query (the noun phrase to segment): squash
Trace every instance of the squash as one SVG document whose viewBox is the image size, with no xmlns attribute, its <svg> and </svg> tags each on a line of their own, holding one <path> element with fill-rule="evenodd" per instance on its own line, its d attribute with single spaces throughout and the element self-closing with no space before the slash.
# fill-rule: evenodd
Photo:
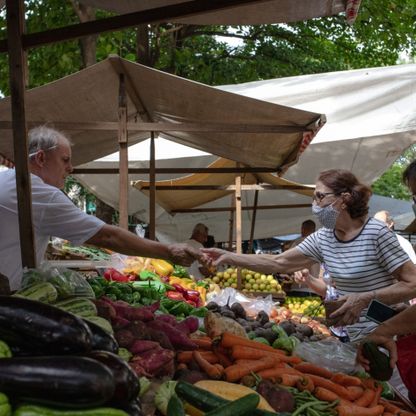
<svg viewBox="0 0 416 416">
<path fill-rule="evenodd" d="M 227 382 L 223 381 L 207 380 L 201 380 L 194 384 L 195 386 L 208 391 L 224 399 L 231 401 L 238 399 L 254 392 L 251 388 L 241 385 Z M 259 409 L 266 410 L 272 412 L 276 412 L 260 394 L 260 399 L 259 403 L 257 407 Z"/>
</svg>

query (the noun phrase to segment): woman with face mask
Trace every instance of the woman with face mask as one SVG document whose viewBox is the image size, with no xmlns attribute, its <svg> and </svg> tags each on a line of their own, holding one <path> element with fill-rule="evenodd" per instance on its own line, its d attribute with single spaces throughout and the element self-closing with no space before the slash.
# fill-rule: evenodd
<svg viewBox="0 0 416 416">
<path fill-rule="evenodd" d="M 204 249 L 203 252 L 214 265 L 224 264 L 237 266 L 265 273 L 290 273 L 309 267 L 315 261 L 325 264 L 343 303 L 341 307 L 331 314 L 331 318 L 336 318 L 338 326 L 347 326 L 351 341 L 356 341 L 373 330 L 376 325 L 365 318 L 366 309 L 374 298 L 386 304 L 396 304 L 413 298 L 416 294 L 416 268 L 402 249 L 394 233 L 384 224 L 377 220 L 368 217 L 368 204 L 371 193 L 370 188 L 360 182 L 351 172 L 344 170 L 328 170 L 319 173 L 313 198 L 312 210 L 323 227 L 309 236 L 297 246 L 279 255 L 241 255 L 217 249 Z"/>
</svg>

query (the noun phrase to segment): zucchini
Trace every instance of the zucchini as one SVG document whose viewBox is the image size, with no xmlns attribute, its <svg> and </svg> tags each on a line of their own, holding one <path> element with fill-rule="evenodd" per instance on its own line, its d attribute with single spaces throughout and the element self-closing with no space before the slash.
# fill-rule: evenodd
<svg viewBox="0 0 416 416">
<path fill-rule="evenodd" d="M 229 402 L 229 401 L 222 398 L 209 392 L 209 391 L 199 388 L 189 383 L 181 381 L 178 381 L 175 390 L 178 396 L 182 399 L 198 409 L 203 411 L 208 412 L 217 408 Z M 262 410 L 257 408 L 252 411 L 252 415 L 257 416 L 274 416 L 279 415 L 283 416 L 285 413 L 281 413 L 271 412 L 266 410 Z"/>
<path fill-rule="evenodd" d="M 53 305 L 61 309 L 74 314 L 81 317 L 86 318 L 94 316 L 97 316 L 97 309 L 94 303 L 90 300 L 86 298 L 74 297 L 57 302 Z"/>
<path fill-rule="evenodd" d="M 95 350 L 109 351 L 107 352 L 117 353 L 119 348 L 118 344 L 114 336 L 108 333 L 103 329 L 99 326 L 85 318 L 84 321 L 89 328 L 92 334 L 92 349 Z"/>
<path fill-rule="evenodd" d="M 10 405 L 8 397 L 5 394 L 0 392 L 0 416 L 11 416 L 12 412 L 11 405 Z"/>
<path fill-rule="evenodd" d="M 31 405 L 20 405 L 13 414 L 13 416 L 128 416 L 128 413 L 121 410 L 108 407 L 103 407 L 86 410 L 87 409 L 77 410 L 66 410 L 50 408 L 41 406 Z"/>
<path fill-rule="evenodd" d="M 0 339 L 6 342 L 13 351 L 24 351 L 29 352 L 33 355 L 58 354 L 75 354 L 87 352 L 91 349 L 92 334 L 88 327 L 81 318 L 50 305 L 24 298 L 9 296 L 0 296 Z"/>
<path fill-rule="evenodd" d="M 44 405 L 58 406 L 64 408 L 90 408 L 100 406 L 108 402 L 113 396 L 115 389 L 115 383 L 111 370 L 103 364 L 91 358 L 76 356 L 43 356 L 41 357 L 22 357 L 4 358 L 0 360 L 0 391 L 16 399 Z"/>
<path fill-rule="evenodd" d="M 45 282 L 35 283 L 17 291 L 13 296 L 22 297 L 33 300 L 46 303 L 51 303 L 55 302 L 58 297 L 58 293 L 55 287 L 51 283 Z"/>
<path fill-rule="evenodd" d="M 390 365 L 390 358 L 386 354 L 379 350 L 376 344 L 372 342 L 365 342 L 363 345 L 363 354 L 369 361 L 369 368 L 370 366 L 369 374 L 375 379 L 381 381 L 389 381 L 393 374 L 393 370 Z"/>
<path fill-rule="evenodd" d="M 205 413 L 205 416 L 249 416 L 256 408 L 259 403 L 260 399 L 259 395 L 254 393 L 242 397 L 234 401 L 225 404 L 209 412 Z"/>
<path fill-rule="evenodd" d="M 12 357 L 12 353 L 8 345 L 4 342 L 0 340 L 0 358 L 8 358 Z"/>
<path fill-rule="evenodd" d="M 111 405 L 123 406 L 128 405 L 132 400 L 137 398 L 140 390 L 140 385 L 138 376 L 126 362 L 119 356 L 110 352 L 104 351 L 93 351 L 87 356 L 103 364 L 111 371 L 115 385 L 114 393 L 110 401 Z"/>
<path fill-rule="evenodd" d="M 176 394 L 173 394 L 168 403 L 167 410 L 167 416 L 185 416 L 185 412 L 184 407 L 182 402 Z"/>
</svg>

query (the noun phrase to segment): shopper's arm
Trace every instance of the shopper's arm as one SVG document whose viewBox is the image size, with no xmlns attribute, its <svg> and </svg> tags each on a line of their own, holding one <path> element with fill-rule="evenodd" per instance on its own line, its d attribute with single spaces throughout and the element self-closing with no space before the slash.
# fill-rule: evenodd
<svg viewBox="0 0 416 416">
<path fill-rule="evenodd" d="M 137 255 L 146 257 L 159 258 L 169 260 L 177 264 L 188 266 L 196 259 L 200 259 L 201 256 L 197 250 L 185 244 L 167 245 L 147 239 L 141 238 L 130 232 L 115 226 L 109 225 L 104 225 L 96 234 L 87 241 L 88 244 L 92 244 L 98 246 L 107 248 L 126 255 Z"/>
<path fill-rule="evenodd" d="M 358 321 L 361 311 L 368 306 L 372 299 L 376 299 L 385 304 L 394 304 L 409 300 L 416 297 L 416 266 L 409 260 L 393 272 L 393 276 L 397 279 L 397 283 L 383 288 L 360 294 L 349 295 L 344 297 L 345 303 L 330 316 L 333 318 L 343 316 L 339 324 L 342 325 L 349 325 Z"/>
<path fill-rule="evenodd" d="M 237 266 L 264 273 L 291 273 L 303 268 L 309 268 L 314 262 L 314 261 L 302 254 L 299 249 L 295 247 L 279 255 L 255 254 L 238 254 L 214 248 L 201 250 L 207 258 L 215 266 L 224 264 Z"/>
</svg>

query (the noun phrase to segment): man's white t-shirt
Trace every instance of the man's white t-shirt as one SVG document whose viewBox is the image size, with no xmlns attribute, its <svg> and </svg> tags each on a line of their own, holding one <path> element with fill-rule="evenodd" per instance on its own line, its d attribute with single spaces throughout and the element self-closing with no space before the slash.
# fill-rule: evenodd
<svg viewBox="0 0 416 416">
<path fill-rule="evenodd" d="M 201 265 L 198 261 L 194 261 L 187 269 L 189 274 L 193 276 L 196 280 L 200 280 L 205 278 L 205 276 L 198 269 L 202 266 Z M 203 245 L 199 242 L 193 239 L 189 239 L 184 242 L 186 244 L 198 250 L 203 248 Z"/>
<path fill-rule="evenodd" d="M 75 245 L 82 244 L 98 232 L 105 223 L 96 217 L 89 215 L 78 209 L 66 195 L 59 189 L 44 183 L 42 179 L 35 175 L 31 174 L 32 192 L 32 217 L 34 232 L 36 258 L 38 265 L 43 260 L 50 236 L 58 237 L 68 240 Z M 18 219 L 17 198 L 16 187 L 15 170 L 11 169 L 0 173 L 0 272 L 9 278 L 10 289 L 15 290 L 20 287 L 22 272 L 22 266 Z"/>
</svg>

